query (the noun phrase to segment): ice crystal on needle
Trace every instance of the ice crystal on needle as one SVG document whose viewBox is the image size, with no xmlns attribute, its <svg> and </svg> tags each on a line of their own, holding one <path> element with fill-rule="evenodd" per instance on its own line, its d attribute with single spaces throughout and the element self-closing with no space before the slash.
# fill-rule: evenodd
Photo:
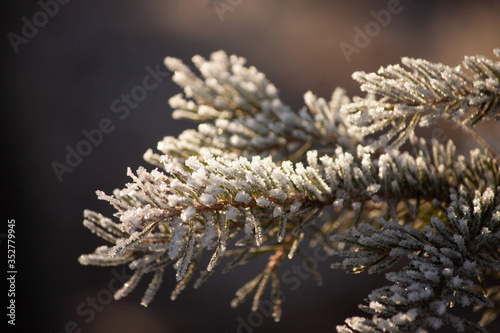
<svg viewBox="0 0 500 333">
<path fill-rule="evenodd" d="M 89 210 L 84 212 L 84 225 L 110 244 L 78 258 L 83 265 L 111 266 L 127 264 L 136 273 L 115 295 L 116 299 L 127 296 L 145 275 L 153 276 L 140 304 L 149 305 L 161 285 L 165 268 L 171 264 L 176 270 L 177 285 L 170 297 L 175 300 L 194 277 L 196 289 L 229 257 L 224 273 L 258 256 L 267 256 L 268 260 L 262 271 L 238 290 L 231 305 L 236 306 L 253 294 L 252 311 L 257 310 L 266 288 L 270 284 L 275 321 L 281 317 L 279 266 L 285 260 L 292 259 L 308 237 L 311 244 L 346 258 L 333 266 L 354 273 L 365 271 L 375 273 L 389 269 L 403 257 L 410 263 L 406 267 L 386 274 L 390 286 L 375 289 L 368 297 L 368 305 L 361 306 L 372 318 L 352 317 L 336 329 L 341 332 L 423 332 L 448 326 L 460 331 L 467 327 L 481 332 L 500 310 L 500 223 L 500 179 L 498 158 L 489 146 L 474 136 L 485 151 L 472 150 L 468 157 L 457 154 L 453 142 L 442 143 L 417 137 L 413 130 L 418 126 L 430 126 L 439 118 L 459 123 L 468 135 L 479 121 L 497 120 L 500 109 L 500 63 L 482 56 L 466 57 L 462 67 L 450 67 L 418 59 L 402 58 L 409 71 L 398 65 L 382 68 L 376 73 L 355 73 L 354 77 L 369 95 L 350 100 L 342 89 L 335 89 L 329 101 L 308 92 L 304 95 L 305 107 L 297 112 L 282 102 L 275 86 L 253 66 L 247 67 L 245 59 L 218 51 L 206 59 L 200 56 L 192 57 L 197 73 L 179 59 L 167 58 L 165 64 L 174 73 L 173 79 L 184 91 L 170 99 L 174 118 L 198 122 L 197 128 L 186 130 L 177 137 L 166 137 L 157 144 L 158 153 L 150 149 L 143 156 L 157 169 L 127 171 L 133 181 L 110 195 L 97 191 L 98 198 L 109 202 L 116 210 L 116 221 Z M 449 309 L 456 304 L 483 309 L 483 319 L 477 323 L 459 317 Z M 409 146 L 405 151 L 399 149 L 406 140 Z M 200 265 L 206 257 L 208 264 Z"/>
</svg>

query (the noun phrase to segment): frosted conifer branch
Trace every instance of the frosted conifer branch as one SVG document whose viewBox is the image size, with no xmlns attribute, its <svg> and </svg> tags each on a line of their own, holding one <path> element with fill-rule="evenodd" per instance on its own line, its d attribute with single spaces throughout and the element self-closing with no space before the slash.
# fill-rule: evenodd
<svg viewBox="0 0 500 333">
<path fill-rule="evenodd" d="M 338 328 L 339 332 L 357 332 L 359 324 L 373 327 L 373 332 L 414 332 L 435 329 L 448 325 L 460 332 L 469 327 L 482 332 L 486 331 L 477 324 L 469 322 L 449 312 L 450 308 L 457 304 L 464 306 L 492 306 L 492 301 L 486 297 L 487 292 L 482 285 L 481 276 L 488 271 L 500 271 L 500 229 L 498 221 L 500 210 L 500 200 L 497 188 L 489 186 L 482 192 L 476 191 L 474 197 L 470 197 L 467 190 L 462 187 L 457 194 L 452 190 L 451 201 L 441 218 L 433 217 L 430 224 L 418 231 L 410 225 L 400 225 L 396 221 L 378 220 L 379 226 L 364 224 L 348 229 L 344 234 L 335 236 L 335 241 L 349 243 L 356 248 L 342 253 L 348 257 L 342 263 L 334 266 L 353 272 L 367 269 L 370 273 L 388 268 L 402 257 L 407 257 L 411 263 L 399 272 L 386 274 L 387 279 L 394 285 L 374 290 L 369 296 L 369 306 L 361 307 L 367 312 L 373 315 L 372 319 L 351 318 L 346 321 L 346 325 Z"/>
<path fill-rule="evenodd" d="M 354 125 L 349 128 L 350 135 L 360 135 L 364 136 L 390 128 L 389 132 L 371 145 L 374 149 L 387 146 L 391 149 L 396 149 L 404 142 L 417 126 L 428 126 L 434 123 L 439 118 L 463 123 L 467 126 L 472 126 L 482 120 L 499 119 L 500 105 L 500 61 L 493 61 L 483 56 L 465 57 L 463 66 L 453 67 L 420 59 L 403 58 L 402 63 L 411 70 L 409 71 L 398 65 L 393 65 L 382 67 L 375 73 L 355 72 L 352 77 L 361 84 L 361 89 L 371 94 L 382 97 L 378 101 L 372 96 L 365 99 L 357 98 L 354 102 L 343 106 L 343 111 L 350 114 L 346 119 Z M 498 57 L 500 49 L 496 49 L 495 53 Z"/>
<path fill-rule="evenodd" d="M 419 60 L 404 59 L 403 63 L 413 70 L 412 74 L 397 66 L 390 66 L 376 74 L 356 74 L 364 90 L 384 97 L 379 101 L 372 95 L 350 101 L 342 89 L 335 90 L 329 102 L 308 92 L 304 97 L 306 107 L 295 113 L 279 99 L 276 88 L 255 67 L 245 67 L 245 59 L 216 52 L 207 60 L 197 55 L 192 59 L 200 74 L 196 74 L 178 59 L 167 58 L 166 64 L 174 73 L 173 79 L 184 89 L 184 95 L 174 96 L 170 101 L 175 117 L 201 122 L 196 130 L 186 130 L 178 138 L 166 137 L 158 145 L 159 154 L 148 151 L 144 157 L 159 168 L 149 171 L 144 168 L 127 172 L 132 181 L 110 195 L 97 191 L 98 198 L 109 202 L 116 210 L 114 220 L 88 210 L 84 212 L 84 226 L 111 244 L 79 257 L 81 264 L 108 266 L 127 264 L 135 272 L 129 282 L 115 294 L 117 299 L 130 293 L 144 275 L 154 275 L 140 304 L 148 306 L 161 286 L 165 267 L 172 265 L 176 270 L 177 285 L 170 297 L 174 300 L 195 278 L 194 287 L 198 288 L 230 257 L 222 272 L 227 272 L 258 256 L 267 256 L 267 265 L 238 291 L 232 305 L 239 305 L 253 293 L 252 310 L 257 310 L 266 290 L 270 285 L 275 320 L 280 321 L 281 309 L 279 268 L 282 262 L 304 253 L 300 248 L 308 237 L 312 246 L 322 246 L 330 256 L 335 252 L 347 258 L 335 267 L 352 272 L 368 271 L 374 273 L 388 269 L 402 257 L 410 261 L 408 267 L 386 276 L 394 285 L 374 290 L 369 297 L 369 306 L 362 306 L 373 318 L 350 317 L 338 330 L 342 332 L 399 332 L 433 329 L 449 324 L 457 330 L 469 326 L 481 331 L 483 327 L 457 317 L 447 309 L 453 303 L 485 309 L 481 325 L 492 321 L 500 308 L 498 285 L 486 286 L 484 276 L 498 282 L 500 225 L 499 197 L 500 175 L 499 164 L 490 151 L 472 150 L 468 157 L 457 155 L 452 140 L 445 144 L 416 137 L 412 129 L 441 116 L 471 125 L 484 118 L 497 118 L 499 93 L 499 64 L 482 57 L 467 57 L 463 65 L 475 73 L 471 78 L 461 70 Z M 389 150 L 375 151 L 365 136 L 387 129 L 376 141 Z M 408 139 L 407 151 L 395 149 Z"/>
<path fill-rule="evenodd" d="M 254 155 L 266 156 L 273 155 L 275 159 L 285 160 L 296 154 L 295 158 L 302 156 L 301 147 L 310 147 L 313 143 L 322 148 L 324 152 L 330 152 L 338 143 L 346 149 L 353 149 L 360 137 L 347 135 L 347 128 L 344 114 L 340 112 L 341 106 L 351 101 L 342 89 L 335 90 L 329 102 L 308 92 L 303 96 L 307 107 L 297 113 L 280 100 L 277 89 L 265 76 L 254 67 L 244 67 L 246 60 L 240 57 L 228 56 L 221 51 L 212 54 L 208 60 L 200 56 L 193 57 L 193 62 L 200 73 L 199 77 L 177 58 L 167 58 L 164 63 L 174 73 L 173 80 L 184 89 L 184 95 L 180 94 L 170 98 L 170 105 L 174 109 L 173 117 L 179 119 L 187 119 L 199 122 L 197 130 L 191 129 L 184 131 L 178 138 L 166 137 L 158 143 L 158 150 L 181 164 L 191 156 L 202 156 L 205 151 L 231 160 L 239 156 L 250 157 Z M 149 149 L 145 156 L 146 160 L 161 167 L 160 156 Z"/>
</svg>

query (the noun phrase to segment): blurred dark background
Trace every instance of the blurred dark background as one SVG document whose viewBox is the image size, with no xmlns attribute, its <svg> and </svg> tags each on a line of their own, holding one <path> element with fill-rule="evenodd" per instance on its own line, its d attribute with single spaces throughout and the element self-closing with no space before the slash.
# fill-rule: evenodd
<svg viewBox="0 0 500 333">
<path fill-rule="evenodd" d="M 141 155 L 165 135 L 177 135 L 192 124 L 172 120 L 167 98 L 181 91 L 167 77 L 122 120 L 110 108 L 113 101 L 142 83 L 148 67 L 155 69 L 165 56 L 179 57 L 188 63 L 194 54 L 206 56 L 219 49 L 245 57 L 277 85 L 283 100 L 297 110 L 303 105 L 302 96 L 308 90 L 328 99 L 336 86 L 343 86 L 352 95 L 361 94 L 351 75 L 355 70 L 374 71 L 380 67 L 398 62 L 402 56 L 418 57 L 457 66 L 465 55 L 482 54 L 493 58 L 492 49 L 500 46 L 500 1 L 400 1 L 401 12 L 391 16 L 390 22 L 347 60 L 340 47 L 343 42 L 354 46 L 355 29 L 375 20 L 370 11 L 388 10 L 388 1 L 342 1 L 250 0 L 216 1 L 171 1 L 149 0 L 70 1 L 50 7 L 55 1 L 37 1 L 7 1 L 2 4 L 2 130 L 3 220 L 1 233 L 5 233 L 7 219 L 16 220 L 16 328 L 9 327 L 9 332 L 123 332 L 332 332 L 346 317 L 363 314 L 357 307 L 371 290 L 386 283 L 383 276 L 349 275 L 329 269 L 330 261 L 320 263 L 325 285 L 317 287 L 312 279 L 302 281 L 296 291 L 285 290 L 282 321 L 278 325 L 269 318 L 250 317 L 249 301 L 235 310 L 228 305 L 236 290 L 259 272 L 262 262 L 239 268 L 226 275 L 216 275 L 198 290 L 188 287 L 174 303 L 168 298 L 175 283 L 174 270 L 166 271 L 162 288 L 148 309 L 138 305 L 148 282 L 147 278 L 125 299 L 97 305 L 94 315 L 82 315 L 82 309 L 90 310 L 89 299 L 103 297 L 112 277 L 112 268 L 83 267 L 76 260 L 81 253 L 89 253 L 104 242 L 82 226 L 82 211 L 88 208 L 110 215 L 114 212 L 107 204 L 96 199 L 95 190 L 100 189 L 108 193 L 129 181 L 125 168 L 147 166 Z M 59 181 L 51 165 L 56 161 L 64 165 L 68 146 L 74 149 L 85 137 L 82 131 L 96 129 L 103 118 L 109 118 L 114 127 L 90 153 Z M 484 126 L 478 129 L 496 144 L 495 133 Z M 454 137 L 456 132 L 442 123 L 444 135 L 438 138 Z M 458 136 L 460 145 L 468 149 L 473 144 Z M 39 24 L 36 32 L 24 26 L 35 21 Z M 41 13 L 45 5 L 54 17 Z M 499 321 L 489 330 L 500 331 Z M 255 324 L 243 328 L 241 321 Z M 7 246 L 2 238 L 2 254 Z M 283 268 L 301 263 L 300 259 Z M 6 260 L 2 255 L 2 272 Z"/>
</svg>

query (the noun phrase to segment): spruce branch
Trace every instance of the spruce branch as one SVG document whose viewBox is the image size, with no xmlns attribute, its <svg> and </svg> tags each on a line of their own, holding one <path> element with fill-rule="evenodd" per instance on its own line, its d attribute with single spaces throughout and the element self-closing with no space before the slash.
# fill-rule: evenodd
<svg viewBox="0 0 500 333">
<path fill-rule="evenodd" d="M 458 317 L 448 311 L 456 304 L 464 306 L 489 306 L 493 304 L 483 287 L 480 276 L 487 270 L 500 271 L 500 229 L 499 225 L 500 201 L 498 188 L 488 187 L 482 192 L 476 191 L 474 197 L 470 197 L 469 191 L 462 187 L 457 194 L 453 192 L 444 218 L 433 217 L 429 225 L 418 231 L 408 225 L 400 225 L 395 221 L 379 220 L 380 227 L 364 224 L 350 228 L 344 235 L 335 235 L 335 241 L 352 244 L 355 248 L 342 253 L 348 257 L 341 263 L 333 266 L 353 272 L 368 269 L 369 273 L 387 269 L 402 257 L 407 257 L 410 261 L 409 265 L 397 273 L 388 273 L 386 277 L 393 285 L 374 290 L 369 296 L 369 306 L 361 308 L 373 315 L 372 319 L 351 318 L 346 321 L 346 325 L 338 328 L 340 332 L 358 332 L 359 327 L 369 326 L 373 332 L 413 332 L 437 329 L 444 325 L 450 325 L 457 331 L 463 331 L 466 326 L 481 332 L 486 332 L 481 326 Z"/>
<path fill-rule="evenodd" d="M 165 137 L 158 145 L 159 154 L 149 149 L 144 158 L 158 167 L 150 172 L 141 167 L 134 172 L 127 170 L 132 181 L 109 195 L 97 190 L 98 198 L 109 202 L 116 210 L 114 220 L 89 210 L 84 211 L 84 225 L 110 244 L 78 258 L 81 264 L 108 266 L 127 264 L 135 273 L 115 295 L 116 300 L 129 294 L 146 274 L 154 275 L 140 304 L 147 306 L 152 301 L 161 284 L 166 266 L 172 265 L 176 270 L 177 285 L 170 296 L 173 301 L 192 282 L 197 289 L 231 256 L 222 272 L 228 272 L 259 256 L 267 256 L 267 265 L 238 291 L 231 305 L 239 305 L 254 292 L 251 310 L 257 311 L 266 287 L 270 285 L 275 321 L 281 317 L 280 264 L 297 254 L 304 256 L 301 246 L 306 238 L 312 246 L 322 246 L 330 256 L 335 253 L 347 258 L 334 266 L 352 273 L 366 271 L 374 273 L 389 269 L 402 258 L 410 261 L 407 267 L 385 275 L 392 285 L 374 290 L 369 296 L 369 306 L 361 306 L 372 318 L 350 318 L 338 330 L 342 332 L 411 332 L 449 325 L 459 330 L 467 326 L 483 332 L 482 326 L 493 320 L 498 311 L 498 285 L 488 286 L 485 278 L 499 282 L 500 198 L 499 162 L 491 149 L 472 150 L 468 157 L 458 155 L 452 140 L 445 144 L 416 137 L 412 130 L 441 117 L 458 121 L 468 128 L 483 119 L 496 119 L 499 106 L 499 64 L 480 56 L 465 58 L 464 66 L 475 73 L 471 78 L 463 70 L 421 60 L 403 59 L 403 63 L 412 69 L 411 73 L 396 65 L 381 69 L 378 74 L 354 74 L 370 96 L 350 100 L 342 89 L 336 89 L 329 102 L 308 92 L 304 97 L 306 107 L 296 113 L 280 100 L 275 86 L 253 67 L 245 67 L 245 59 L 218 51 L 208 59 L 192 57 L 199 75 L 178 59 L 166 58 L 166 66 L 174 72 L 173 80 L 185 91 L 169 100 L 176 117 L 200 122 L 196 130 L 187 130 L 177 137 Z M 472 323 L 448 311 L 454 303 L 486 311 L 480 323 Z M 397 149 L 408 139 L 408 150 Z M 367 137 L 373 134 L 376 140 L 374 145 Z"/>
<path fill-rule="evenodd" d="M 494 61 L 482 56 L 464 57 L 463 66 L 452 67 L 419 59 L 403 58 L 402 63 L 411 70 L 409 71 L 398 65 L 383 66 L 375 73 L 355 72 L 352 77 L 361 84 L 361 89 L 371 94 L 366 98 L 358 98 L 352 103 L 343 106 L 344 111 L 350 115 L 346 118 L 354 125 L 349 128 L 350 133 L 363 136 L 389 129 L 389 132 L 383 135 L 370 146 L 374 149 L 386 146 L 390 149 L 396 149 L 400 147 L 417 126 L 425 127 L 431 125 L 440 118 L 451 121 L 462 123 L 466 126 L 473 126 L 482 120 L 499 119 L 500 105 L 500 61 Z M 495 55 L 500 59 L 500 49 L 494 49 Z M 378 101 L 375 96 L 381 96 Z"/>
<path fill-rule="evenodd" d="M 354 149 L 359 140 L 357 136 L 348 136 L 345 115 L 340 112 L 341 106 L 350 101 L 342 89 L 335 90 L 329 102 L 308 92 L 304 96 L 306 106 L 298 114 L 280 100 L 277 89 L 265 76 L 254 67 L 244 67 L 246 60 L 240 57 L 228 56 L 220 50 L 212 54 L 209 60 L 199 56 L 192 57 L 193 62 L 200 72 L 200 77 L 178 59 L 168 57 L 164 63 L 174 73 L 173 80 L 184 89 L 184 94 L 175 95 L 169 102 L 174 111 L 172 116 L 177 119 L 188 119 L 199 123 L 197 130 L 191 129 L 184 131 L 178 138 L 166 137 L 158 143 L 158 148 L 163 155 L 167 155 L 181 164 L 191 156 L 202 156 L 206 152 L 229 159 L 245 156 L 250 158 L 254 155 L 265 156 L 273 156 L 275 160 L 300 159 L 312 144 L 326 153 L 330 152 L 339 144 L 346 149 Z M 146 160 L 160 167 L 160 155 L 148 150 L 145 155 Z"/>
</svg>

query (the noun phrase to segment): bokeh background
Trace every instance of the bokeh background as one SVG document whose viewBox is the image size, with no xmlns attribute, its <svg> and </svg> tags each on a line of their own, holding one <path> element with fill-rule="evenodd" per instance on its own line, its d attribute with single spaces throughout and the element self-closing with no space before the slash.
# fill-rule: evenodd
<svg viewBox="0 0 500 333">
<path fill-rule="evenodd" d="M 16 219 L 16 258 L 18 274 L 16 284 L 16 326 L 13 332 L 63 332 L 76 331 L 97 333 L 106 332 L 332 332 L 346 317 L 363 314 L 357 307 L 372 289 L 385 283 L 383 276 L 349 275 L 328 269 L 330 262 L 321 262 L 324 284 L 319 288 L 312 279 L 304 280 L 296 291 L 285 290 L 282 321 L 277 325 L 270 318 L 244 329 L 240 322 L 249 320 L 250 306 L 248 302 L 234 310 L 228 305 L 236 290 L 257 273 L 263 262 L 235 269 L 230 274 L 213 276 L 201 289 L 187 288 L 175 302 L 170 301 L 170 293 L 175 283 L 174 270 L 167 271 L 160 292 L 148 308 L 138 305 L 148 282 L 146 278 L 127 298 L 98 306 L 92 319 L 77 312 L 77 308 L 106 289 L 112 276 L 112 268 L 83 267 L 76 260 L 81 253 L 89 253 L 104 242 L 82 226 L 82 211 L 88 207 L 111 216 L 113 209 L 96 199 L 95 190 L 111 191 L 129 181 L 125 169 L 145 165 L 141 155 L 165 135 L 176 135 L 193 124 L 172 120 L 167 100 L 181 90 L 167 78 L 121 121 L 111 109 L 111 102 L 141 83 L 148 66 L 155 68 L 168 55 L 188 61 L 195 53 L 208 57 L 211 52 L 222 49 L 229 53 L 244 56 L 278 86 L 283 100 L 297 110 L 303 105 L 302 96 L 308 90 L 328 99 L 336 86 L 345 87 L 351 96 L 361 94 L 351 75 L 355 70 L 374 71 L 380 67 L 398 62 L 402 56 L 418 57 L 457 66 L 465 55 L 482 54 L 493 58 L 492 49 L 500 46 L 500 1 L 400 1 L 401 11 L 348 62 L 339 45 L 343 42 L 354 45 L 355 30 L 374 20 L 371 11 L 387 10 L 388 1 L 267 0 L 199 1 L 122 0 L 94 1 L 73 0 L 59 6 L 58 12 L 39 28 L 37 33 L 15 51 L 8 34 L 21 35 L 25 19 L 31 22 L 42 7 L 38 1 L 8 1 L 2 3 L 2 156 L 2 234 L 6 229 L 6 219 Z M 84 137 L 81 131 L 95 129 L 103 118 L 111 119 L 115 127 L 71 173 L 65 173 L 60 183 L 51 165 L 54 161 L 65 163 L 66 146 L 75 147 Z M 456 137 L 460 146 L 467 149 L 474 145 L 446 124 L 440 124 L 440 139 Z M 498 134 L 487 125 L 477 129 L 498 149 Z M 489 328 L 500 332 L 499 322 Z M 225 4 L 229 10 L 216 12 Z M 2 275 L 6 259 L 2 256 Z M 300 259 L 284 268 L 301 263 Z M 7 246 L 2 242 L 2 255 Z"/>
</svg>

